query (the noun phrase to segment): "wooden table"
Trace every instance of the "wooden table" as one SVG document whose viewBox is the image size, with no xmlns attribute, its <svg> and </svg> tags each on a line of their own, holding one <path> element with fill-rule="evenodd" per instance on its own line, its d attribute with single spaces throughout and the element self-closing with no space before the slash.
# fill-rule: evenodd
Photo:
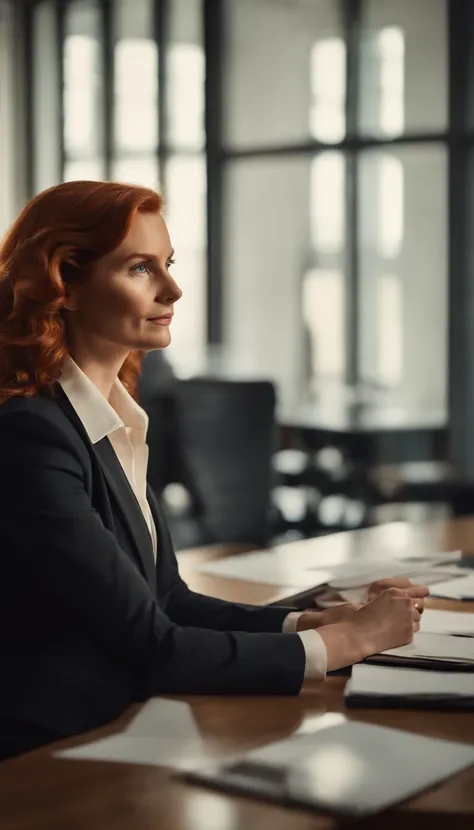
<svg viewBox="0 0 474 830">
<path fill-rule="evenodd" d="M 274 806 L 244 798 L 233 797 L 181 782 L 165 769 L 111 763 L 62 760 L 53 757 L 49 746 L 0 765 L 0 830 L 131 830 L 258 830 L 316 830 L 343 826 L 332 818 Z M 332 677 L 296 698 L 187 698 L 197 726 L 214 758 L 220 758 L 295 734 L 299 730 L 310 729 L 314 718 L 324 713 L 343 711 L 344 678 Z M 288 545 L 288 556 L 298 557 L 304 546 L 313 545 L 321 561 L 343 562 L 359 558 L 394 556 L 403 550 L 451 550 L 459 548 L 468 553 L 474 552 L 474 519 L 426 525 L 409 525 L 401 523 Z M 474 827 L 474 772 L 474 768 L 399 807 L 357 825 L 366 828 L 458 828 Z M 346 714 L 351 718 L 406 729 L 435 737 L 474 742 L 474 718 L 473 714 L 406 711 L 349 710 Z M 273 587 L 220 579 L 197 573 L 198 563 L 230 553 L 222 549 L 182 553 L 180 557 L 181 571 L 192 587 L 224 598 L 259 603 L 277 601 L 293 592 L 288 586 Z M 137 711 L 137 706 L 112 725 L 64 743 L 60 747 L 77 745 L 119 731 Z M 452 607 L 447 603 L 430 601 L 433 606 Z M 474 605 L 463 604 L 462 609 L 474 611 Z"/>
</svg>

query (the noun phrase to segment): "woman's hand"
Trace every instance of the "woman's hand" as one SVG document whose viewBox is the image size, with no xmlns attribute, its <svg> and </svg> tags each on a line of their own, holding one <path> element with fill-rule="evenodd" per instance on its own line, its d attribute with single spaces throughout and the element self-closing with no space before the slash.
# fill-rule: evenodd
<svg viewBox="0 0 474 830">
<path fill-rule="evenodd" d="M 419 630 L 420 622 L 420 613 L 415 607 L 415 600 L 407 595 L 403 590 L 391 587 L 382 592 L 377 598 L 357 609 L 349 620 L 321 627 L 317 630 L 326 645 L 327 657 L 327 671 L 333 671 L 358 662 L 373 654 L 403 645 L 411 642 L 415 632 Z"/>
<path fill-rule="evenodd" d="M 420 613 L 423 613 L 426 598 L 430 592 L 428 586 L 414 584 L 407 578 L 399 577 L 401 578 L 391 578 L 379 580 L 369 585 L 367 601 L 369 602 L 375 599 L 388 589 L 395 588 L 402 590 L 406 596 L 415 599 L 415 607 Z"/>
<path fill-rule="evenodd" d="M 393 648 L 410 643 L 414 635 L 420 629 L 420 611 L 416 608 L 417 601 L 409 596 L 406 591 L 394 587 L 385 590 L 373 600 L 360 608 L 355 615 L 353 623 L 360 641 L 363 658 Z"/>
</svg>

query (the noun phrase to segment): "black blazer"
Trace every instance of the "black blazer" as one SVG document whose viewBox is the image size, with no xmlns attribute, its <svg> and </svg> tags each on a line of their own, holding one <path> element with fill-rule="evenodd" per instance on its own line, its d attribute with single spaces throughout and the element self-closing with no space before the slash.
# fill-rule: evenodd
<svg viewBox="0 0 474 830">
<path fill-rule="evenodd" d="M 11 399 L 0 407 L 0 758 L 6 758 L 45 743 L 97 727 L 116 718 L 133 702 L 164 693 L 229 694 L 297 694 L 304 678 L 305 652 L 299 636 L 281 633 L 282 622 L 290 609 L 253 607 L 228 603 L 192 592 L 180 577 L 168 530 L 151 491 L 147 492 L 157 530 L 158 556 L 155 568 L 150 535 L 138 503 L 107 437 L 93 445 L 67 397 L 58 386 L 56 396 Z"/>
</svg>

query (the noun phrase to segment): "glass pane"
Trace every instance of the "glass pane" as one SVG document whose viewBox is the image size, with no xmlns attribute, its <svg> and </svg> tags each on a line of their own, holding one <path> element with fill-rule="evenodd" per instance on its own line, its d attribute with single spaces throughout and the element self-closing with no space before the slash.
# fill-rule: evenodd
<svg viewBox="0 0 474 830">
<path fill-rule="evenodd" d="M 157 45 L 152 36 L 153 28 L 152 4 L 150 0 L 131 3 L 126 0 L 122 0 L 117 5 L 116 20 L 116 40 L 114 52 L 114 103 L 115 107 L 114 118 L 115 144 L 116 152 L 152 152 L 156 150 L 158 141 L 158 66 Z"/>
<path fill-rule="evenodd" d="M 203 149 L 205 141 L 204 124 L 204 98 L 205 64 L 203 44 L 201 0 L 175 0 L 170 6 L 170 22 L 169 26 L 170 44 L 167 54 L 167 125 L 168 129 L 167 142 L 175 149 L 181 148 L 199 150 Z"/>
<path fill-rule="evenodd" d="M 102 85 L 100 29 L 100 11 L 97 3 L 83 2 L 67 5 L 65 12 L 65 35 L 63 51 L 64 83 L 63 95 L 64 117 L 64 135 L 65 151 L 67 156 L 97 156 L 101 154 L 102 140 Z"/>
<path fill-rule="evenodd" d="M 269 2 L 265 0 L 224 0 L 224 110 L 224 137 L 229 146 L 242 147 L 300 142 L 311 137 L 327 142 L 338 142 L 345 132 L 345 50 L 339 13 L 339 4 L 331 0 L 301 0 L 297 2 Z"/>
<path fill-rule="evenodd" d="M 447 172 L 446 150 L 438 145 L 421 145 L 364 151 L 360 156 L 359 251 L 360 280 L 359 317 L 360 374 L 364 381 L 386 390 L 408 405 L 425 405 L 443 409 L 446 397 L 447 348 Z"/>
<path fill-rule="evenodd" d="M 341 152 L 323 152 L 311 160 L 309 204 L 311 245 L 312 249 L 311 266 L 304 275 L 302 296 L 303 312 L 306 334 L 310 344 L 310 375 L 313 381 L 330 378 L 342 381 L 345 373 L 345 285 L 344 262 L 345 240 L 345 159 Z"/>
<path fill-rule="evenodd" d="M 360 106 L 360 129 L 362 133 L 384 137 L 394 137 L 405 132 L 438 132 L 446 129 L 448 100 L 447 87 L 448 73 L 446 0 L 424 0 L 417 2 L 410 0 L 365 0 L 361 41 Z"/>
<path fill-rule="evenodd" d="M 310 382 L 316 389 L 320 379 L 332 379 L 343 382 L 345 368 L 345 333 L 344 329 L 345 295 L 344 274 L 341 268 L 333 269 L 313 268 L 304 274 L 302 298 L 304 320 L 310 344 L 311 375 Z"/>
<path fill-rule="evenodd" d="M 332 377 L 342 375 L 344 367 L 344 227 L 342 219 L 344 183 L 343 159 L 327 152 L 314 160 L 303 155 L 239 160 L 228 163 L 225 177 L 224 224 L 224 328 L 225 342 L 230 356 L 237 355 L 242 369 L 277 381 L 281 403 L 290 405 L 308 394 L 316 372 Z M 331 222 L 326 222 L 322 208 L 326 202 L 330 205 Z M 315 187 L 321 188 L 317 201 Z"/>
<path fill-rule="evenodd" d="M 169 159 L 166 169 L 166 187 L 164 215 L 169 229 L 172 244 L 176 253 L 176 264 L 173 269 L 173 274 L 183 291 L 183 296 L 177 305 L 172 331 L 173 337 L 169 353 L 170 359 L 185 370 L 190 363 L 190 358 L 197 360 L 204 355 L 206 342 L 207 310 L 206 256 L 207 252 L 206 217 L 206 171 L 205 156 L 198 155 L 193 157 L 174 156 Z"/>
<path fill-rule="evenodd" d="M 320 154 L 313 159 L 310 168 L 310 203 L 311 237 L 313 248 L 320 253 L 332 254 L 341 252 L 344 244 L 345 230 L 344 198 L 345 182 L 345 160 L 340 152 L 326 152 Z"/>
<path fill-rule="evenodd" d="M 103 180 L 104 176 L 104 164 L 102 160 L 98 159 L 85 159 L 87 160 L 67 161 L 64 167 L 63 181 L 67 181 L 80 180 L 99 181 Z"/>
<path fill-rule="evenodd" d="M 313 45 L 310 52 L 311 81 L 310 134 L 317 140 L 328 143 L 341 141 L 345 134 L 345 97 L 346 75 L 346 49 L 344 41 L 338 37 L 317 40 Z"/>
<path fill-rule="evenodd" d="M 115 160 L 112 164 L 112 180 L 141 185 L 155 190 L 159 190 L 158 173 L 158 164 L 156 158 L 153 156 L 143 158 L 121 159 Z"/>
</svg>

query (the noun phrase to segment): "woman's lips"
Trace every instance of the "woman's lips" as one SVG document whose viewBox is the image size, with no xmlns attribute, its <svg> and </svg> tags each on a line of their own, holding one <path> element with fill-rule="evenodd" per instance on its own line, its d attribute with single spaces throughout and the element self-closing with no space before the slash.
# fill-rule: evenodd
<svg viewBox="0 0 474 830">
<path fill-rule="evenodd" d="M 160 317 L 154 318 L 152 318 L 148 321 L 154 325 L 161 326 L 169 326 L 171 322 L 172 318 L 173 315 L 165 315 Z"/>
</svg>

